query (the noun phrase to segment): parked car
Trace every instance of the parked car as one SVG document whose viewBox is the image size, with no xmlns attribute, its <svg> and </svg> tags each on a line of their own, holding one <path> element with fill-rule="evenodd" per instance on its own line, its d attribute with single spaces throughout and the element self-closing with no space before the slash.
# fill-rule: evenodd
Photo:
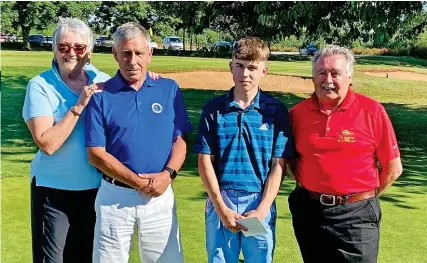
<svg viewBox="0 0 427 263">
<path fill-rule="evenodd" d="M 163 49 L 176 50 L 183 50 L 183 44 L 182 40 L 179 37 L 173 36 L 169 37 L 164 38 L 163 43 Z"/>
<path fill-rule="evenodd" d="M 39 34 L 31 34 L 33 35 L 29 35 L 29 41 L 27 41 L 31 44 L 41 45 L 44 41 L 45 37 L 43 35 Z"/>
<path fill-rule="evenodd" d="M 230 49 L 232 48 L 232 44 L 230 42 L 224 41 L 217 41 L 217 43 L 216 41 L 212 47 L 213 50 L 215 50 L 221 47 L 230 48 Z"/>
<path fill-rule="evenodd" d="M 7 41 L 10 42 L 17 42 L 18 40 L 18 38 L 16 34 L 11 34 L 13 33 L 9 34 L 8 34 L 6 38 Z"/>
<path fill-rule="evenodd" d="M 53 43 L 52 38 L 53 37 L 47 36 L 46 36 L 41 44 L 43 46 L 52 46 Z"/>
<path fill-rule="evenodd" d="M 318 49 L 316 45 L 314 44 L 309 44 L 309 45 L 305 47 L 301 47 L 299 51 L 300 54 L 303 55 L 314 55 L 315 53 Z"/>
<path fill-rule="evenodd" d="M 156 42 L 152 40 L 150 43 L 150 47 L 153 49 L 158 49 L 158 46 Z"/>
<path fill-rule="evenodd" d="M 2 32 L 0 32 L 0 42 L 6 42 L 7 38 L 6 34 Z"/>
<path fill-rule="evenodd" d="M 109 47 L 113 47 L 114 43 L 112 39 L 110 37 L 106 36 L 101 36 L 97 38 L 95 44 L 96 46 Z"/>
</svg>

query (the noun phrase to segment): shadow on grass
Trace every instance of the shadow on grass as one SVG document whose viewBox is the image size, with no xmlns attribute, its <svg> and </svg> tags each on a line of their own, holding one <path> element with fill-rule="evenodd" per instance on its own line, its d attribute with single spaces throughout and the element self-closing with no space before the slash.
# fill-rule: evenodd
<svg viewBox="0 0 427 263">
<path fill-rule="evenodd" d="M 2 106 L 1 113 L 1 118 L 2 122 L 1 127 L 1 139 L 2 149 L 5 147 L 23 147 L 34 146 L 33 141 L 22 117 L 22 108 L 25 96 L 25 88 L 29 80 L 29 78 L 25 76 L 15 76 L 13 77 L 2 75 L 2 91 L 1 102 Z M 8 154 L 8 152 L 2 152 L 2 154 Z"/>
<path fill-rule="evenodd" d="M 198 194 L 190 197 L 186 197 L 187 200 L 194 201 L 206 200 L 208 196 L 208 194 L 204 191 L 200 191 Z"/>
<path fill-rule="evenodd" d="M 386 56 L 356 56 L 356 58 L 357 64 L 361 64 L 362 65 L 366 64 L 371 65 L 381 65 L 400 66 L 419 67 L 426 68 L 427 66 L 427 60 L 405 56 L 400 57 Z"/>
<path fill-rule="evenodd" d="M 403 167 L 403 173 L 392 186 L 405 190 L 403 196 L 393 196 L 386 193 L 381 198 L 382 200 L 392 202 L 398 206 L 412 208 L 403 201 L 406 194 L 425 194 L 427 191 L 427 136 L 426 130 L 427 116 L 427 107 L 415 108 L 410 108 L 409 105 L 389 103 L 383 104 L 387 111 L 393 124 L 399 144 Z"/>
</svg>

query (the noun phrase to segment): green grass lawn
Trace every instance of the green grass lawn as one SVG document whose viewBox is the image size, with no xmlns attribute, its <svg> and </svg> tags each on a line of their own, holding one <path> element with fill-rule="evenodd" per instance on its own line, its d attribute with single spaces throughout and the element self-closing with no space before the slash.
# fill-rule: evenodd
<svg viewBox="0 0 427 263">
<path fill-rule="evenodd" d="M 404 167 L 404 173 L 387 193 L 381 197 L 383 213 L 379 262 L 427 263 L 427 94 L 427 82 L 394 80 L 368 76 L 356 71 L 354 78 L 354 86 L 357 91 L 379 100 L 386 108 L 393 122 L 401 150 Z M 29 199 L 29 168 L 36 149 L 29 133 L 22 119 L 21 114 L 26 85 L 30 78 L 49 68 L 52 57 L 52 52 L 32 52 L 2 51 L 1 56 L 2 73 L 1 86 L 2 90 L 1 103 L 2 107 L 1 142 L 2 149 L 1 162 L 2 173 L 1 182 L 1 263 L 26 263 L 31 261 L 30 210 Z M 193 263 L 206 262 L 204 235 L 204 204 L 206 195 L 196 169 L 196 155 L 191 153 L 174 185 L 178 207 L 178 213 L 184 250 L 185 262 Z M 286 179 L 278 196 L 277 244 L 275 254 L 275 262 L 302 262 L 291 225 L 291 217 L 287 203 L 287 197 L 293 186 L 292 180 Z M 203 70 L 227 70 L 229 60 L 224 59 L 160 57 L 154 57 L 149 69 L 158 72 L 169 72 Z M 427 61 L 409 58 L 377 57 L 362 57 L 355 69 L 384 68 L 392 68 L 410 70 L 427 74 Z M 195 138 L 200 110 L 208 99 L 223 92 L 205 90 L 183 89 L 182 93 L 194 128 L 189 137 L 191 143 Z M 270 73 L 281 74 L 311 76 L 311 62 L 281 62 L 275 61 L 269 63 Z M 112 76 L 118 67 L 110 54 L 94 54 L 92 61 L 97 67 Z M 302 100 L 308 94 L 295 94 L 283 92 L 273 94 L 278 97 L 289 107 Z M 132 253 L 130 262 L 138 262 L 138 252 L 136 246 Z M 192 142 L 188 148 L 192 150 Z"/>
</svg>

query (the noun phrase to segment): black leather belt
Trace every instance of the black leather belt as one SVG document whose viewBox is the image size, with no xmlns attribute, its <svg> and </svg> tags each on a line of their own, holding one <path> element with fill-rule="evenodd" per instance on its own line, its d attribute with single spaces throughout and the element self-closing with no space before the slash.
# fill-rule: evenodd
<svg viewBox="0 0 427 263">
<path fill-rule="evenodd" d="M 104 174 L 103 173 L 102 177 L 105 181 L 111 184 L 122 187 L 132 189 L 134 188 L 130 186 L 121 182 L 110 177 Z"/>
</svg>

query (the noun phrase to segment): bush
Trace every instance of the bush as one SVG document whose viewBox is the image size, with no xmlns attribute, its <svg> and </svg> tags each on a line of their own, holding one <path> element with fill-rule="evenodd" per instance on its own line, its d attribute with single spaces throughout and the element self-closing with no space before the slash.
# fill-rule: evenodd
<svg viewBox="0 0 427 263">
<path fill-rule="evenodd" d="M 415 46 L 411 48 L 410 47 L 409 54 L 411 56 L 426 59 L 427 59 L 427 46 Z"/>
<path fill-rule="evenodd" d="M 282 46 L 278 44 L 271 44 L 270 48 L 271 50 L 271 51 L 288 52 L 298 52 L 298 48 L 296 47 Z"/>
<path fill-rule="evenodd" d="M 353 48 L 352 50 L 355 55 L 383 55 L 387 53 L 388 51 L 388 49 L 386 48 Z"/>
<path fill-rule="evenodd" d="M 392 49 L 388 49 L 388 51 L 383 55 L 394 56 L 409 56 L 410 54 L 410 49 L 408 48 L 394 48 Z"/>
<path fill-rule="evenodd" d="M 1 43 L 1 49 L 4 50 L 22 50 L 41 51 L 52 51 L 52 46 L 50 45 L 46 45 L 34 44 L 30 45 L 30 49 L 29 49 L 25 46 L 23 42 L 5 42 Z"/>
<path fill-rule="evenodd" d="M 232 51 L 230 47 L 228 46 L 219 46 L 212 50 L 214 57 L 221 58 L 231 58 L 232 54 Z"/>
</svg>

